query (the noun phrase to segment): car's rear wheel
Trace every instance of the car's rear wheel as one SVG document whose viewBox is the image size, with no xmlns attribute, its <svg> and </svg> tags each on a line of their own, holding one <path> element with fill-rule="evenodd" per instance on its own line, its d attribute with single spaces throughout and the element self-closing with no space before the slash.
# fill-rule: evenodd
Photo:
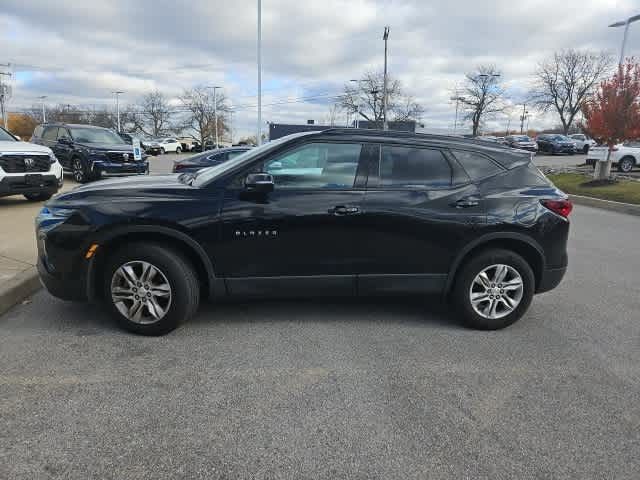
<svg viewBox="0 0 640 480">
<path fill-rule="evenodd" d="M 626 173 L 631 172 L 635 164 L 635 162 L 633 158 L 629 156 L 626 156 L 621 159 L 618 163 L 618 170 L 621 172 Z"/>
<path fill-rule="evenodd" d="M 77 157 L 72 160 L 72 175 L 75 181 L 79 183 L 86 183 L 89 179 L 89 174 L 86 170 L 85 166 L 80 158 Z"/>
<path fill-rule="evenodd" d="M 198 308 L 200 288 L 197 276 L 192 265 L 182 254 L 164 245 L 135 243 L 119 250 L 107 260 L 104 278 L 104 298 L 114 316 L 122 327 L 132 332 L 145 335 L 161 335 L 169 332 L 191 317 Z"/>
<path fill-rule="evenodd" d="M 160 151 L 160 153 L 164 155 L 166 153 L 164 148 L 161 148 Z"/>
<path fill-rule="evenodd" d="M 532 270 L 528 263 L 519 255 L 511 251 L 500 249 L 492 249 L 483 251 L 464 265 L 457 276 L 452 298 L 454 303 L 467 325 L 473 328 L 488 330 L 501 329 L 514 323 L 525 313 L 531 302 L 535 288 L 535 278 Z"/>
<path fill-rule="evenodd" d="M 27 200 L 32 201 L 45 201 L 51 198 L 52 194 L 48 193 L 26 193 L 28 194 L 24 194 L 24 196 Z"/>
<path fill-rule="evenodd" d="M 175 154 L 176 152 L 176 154 L 180 154 L 182 150 L 181 147 L 177 147 L 176 150 Z"/>
</svg>

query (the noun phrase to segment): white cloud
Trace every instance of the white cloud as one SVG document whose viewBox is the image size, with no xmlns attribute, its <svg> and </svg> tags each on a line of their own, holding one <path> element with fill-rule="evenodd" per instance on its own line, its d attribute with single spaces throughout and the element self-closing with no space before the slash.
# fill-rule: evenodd
<svg viewBox="0 0 640 480">
<path fill-rule="evenodd" d="M 402 80 L 407 90 L 426 106 L 425 124 L 444 127 L 452 124 L 454 108 L 449 98 L 451 89 L 480 63 L 494 63 L 503 73 L 503 79 L 516 105 L 528 87 L 535 63 L 561 48 L 588 48 L 618 52 L 623 31 L 606 27 L 609 23 L 639 12 L 633 0 L 535 0 L 478 2 L 471 0 L 448 1 L 400 0 L 326 0 L 322 2 L 286 0 L 263 0 L 263 41 L 264 119 L 272 121 L 304 121 L 309 118 L 320 120 L 327 116 L 329 106 L 318 103 L 321 99 L 299 103 L 282 103 L 319 93 L 338 95 L 344 82 L 369 70 L 379 70 L 382 65 L 382 27 L 390 24 L 390 72 Z M 94 2 L 74 0 L 4 0 L 0 21 L 0 43 L 4 46 L 0 64 L 9 61 L 15 64 L 13 108 L 30 106 L 38 95 L 47 95 L 52 103 L 112 104 L 112 89 L 126 90 L 122 102 L 133 102 L 148 89 L 159 88 L 172 97 L 197 84 L 220 84 L 237 107 L 236 131 L 244 135 L 255 130 L 256 76 L 256 0 L 197 0 L 177 6 L 174 2 L 109 0 Z M 640 25 L 631 28 L 627 54 L 640 57 Z M 550 116 L 535 115 L 531 125 L 546 126 L 555 122 Z M 488 125 L 505 128 L 505 116 Z"/>
</svg>

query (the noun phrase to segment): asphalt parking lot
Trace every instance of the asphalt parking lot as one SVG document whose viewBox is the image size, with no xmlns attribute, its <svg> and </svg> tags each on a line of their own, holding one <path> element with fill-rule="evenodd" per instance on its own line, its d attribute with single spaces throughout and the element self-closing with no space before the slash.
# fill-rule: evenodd
<svg viewBox="0 0 640 480">
<path fill-rule="evenodd" d="M 632 249 L 640 235 L 640 218 L 578 206 L 572 216 L 569 273 L 558 289 L 536 297 L 528 314 L 511 328 L 495 332 L 470 331 L 458 325 L 454 315 L 436 301 L 278 301 L 204 306 L 194 320 L 166 337 L 146 338 L 123 333 L 93 306 L 61 302 L 42 292 L 0 318 L 0 478 L 221 478 L 473 478 L 591 478 L 640 479 L 640 335 L 638 281 L 640 258 Z"/>
</svg>

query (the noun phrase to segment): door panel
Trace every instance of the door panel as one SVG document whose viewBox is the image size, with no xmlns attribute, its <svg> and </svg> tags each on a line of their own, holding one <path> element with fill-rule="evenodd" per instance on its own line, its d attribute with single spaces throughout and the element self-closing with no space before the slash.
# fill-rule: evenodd
<svg viewBox="0 0 640 480">
<path fill-rule="evenodd" d="M 217 265 L 221 275 L 229 279 L 227 284 L 232 293 L 277 294 L 352 294 L 355 275 L 353 258 L 359 241 L 357 217 L 361 214 L 364 195 L 364 179 L 367 172 L 358 168 L 368 151 L 359 144 L 323 143 L 304 144 L 260 162 L 231 181 L 225 191 L 221 215 L 220 242 L 216 250 Z M 275 190 L 269 193 L 247 192 L 241 184 L 249 171 L 261 171 L 273 175 Z"/>
<path fill-rule="evenodd" d="M 465 173 L 462 178 L 460 166 L 440 150 L 403 147 L 388 147 L 382 146 L 377 172 L 369 171 L 369 181 L 363 205 L 363 213 L 358 219 L 363 239 L 357 255 L 358 292 L 365 295 L 377 293 L 418 292 L 437 292 L 444 286 L 449 267 L 458 249 L 469 240 L 479 225 L 485 221 L 484 206 L 476 186 L 468 181 Z"/>
</svg>

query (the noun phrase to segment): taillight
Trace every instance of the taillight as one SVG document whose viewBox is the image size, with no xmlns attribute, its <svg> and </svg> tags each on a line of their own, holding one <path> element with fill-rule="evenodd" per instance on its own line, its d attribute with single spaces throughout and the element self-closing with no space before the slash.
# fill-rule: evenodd
<svg viewBox="0 0 640 480">
<path fill-rule="evenodd" d="M 174 164 L 173 172 L 179 172 L 179 171 L 185 168 L 185 165 L 184 165 L 178 163 Z"/>
<path fill-rule="evenodd" d="M 542 200 L 541 203 L 547 208 L 553 212 L 567 219 L 573 208 L 571 201 L 567 200 Z"/>
</svg>

